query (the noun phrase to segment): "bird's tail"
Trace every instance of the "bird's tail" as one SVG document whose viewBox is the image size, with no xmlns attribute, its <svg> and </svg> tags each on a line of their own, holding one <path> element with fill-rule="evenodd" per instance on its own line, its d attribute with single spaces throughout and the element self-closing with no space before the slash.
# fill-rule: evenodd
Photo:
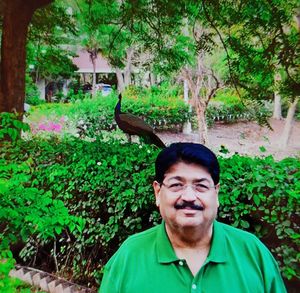
<svg viewBox="0 0 300 293">
<path fill-rule="evenodd" d="M 160 148 L 165 148 L 166 146 L 162 140 L 154 133 L 152 133 L 154 132 L 150 133 L 149 137 L 151 142 L 152 143 L 159 147 Z"/>
</svg>

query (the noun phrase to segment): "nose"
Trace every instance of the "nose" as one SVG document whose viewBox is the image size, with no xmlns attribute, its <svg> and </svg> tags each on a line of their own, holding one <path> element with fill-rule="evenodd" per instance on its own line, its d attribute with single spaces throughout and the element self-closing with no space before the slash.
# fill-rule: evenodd
<svg viewBox="0 0 300 293">
<path fill-rule="evenodd" d="M 183 189 L 182 194 L 181 196 L 182 200 L 187 201 L 195 201 L 197 199 L 196 192 L 193 188 L 192 185 L 186 185 L 184 191 Z"/>
</svg>

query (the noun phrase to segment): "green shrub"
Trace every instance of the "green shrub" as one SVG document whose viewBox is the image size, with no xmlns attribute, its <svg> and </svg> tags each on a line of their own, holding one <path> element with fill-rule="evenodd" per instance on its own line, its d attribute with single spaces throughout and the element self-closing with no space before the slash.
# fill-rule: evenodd
<svg viewBox="0 0 300 293">
<path fill-rule="evenodd" d="M 70 125 L 74 128 L 84 126 L 86 136 L 94 138 L 101 133 L 102 130 L 113 130 L 117 128 L 114 118 L 114 108 L 118 101 L 116 93 L 113 93 L 105 97 L 99 95 L 94 98 L 86 98 L 82 100 L 78 99 L 73 103 L 67 104 L 53 104 L 42 105 L 33 109 L 29 118 L 31 122 L 37 121 L 43 117 L 52 117 L 53 120 L 63 116 L 67 117 Z M 184 122 L 187 121 L 190 116 L 187 104 L 186 106 L 181 97 L 175 96 L 168 96 L 161 100 L 161 96 L 153 95 L 148 96 L 144 93 L 138 97 L 134 94 L 132 89 L 124 93 L 124 97 L 122 103 L 122 111 L 131 113 L 140 117 L 157 130 L 171 130 L 175 129 L 180 130 Z M 131 93 L 130 97 L 127 93 Z"/>
<path fill-rule="evenodd" d="M 31 105 L 37 105 L 45 103 L 45 101 L 40 99 L 40 95 L 39 91 L 37 87 L 30 76 L 27 73 L 25 79 L 26 80 L 25 97 L 25 102 Z"/>
<path fill-rule="evenodd" d="M 22 243 L 33 242 L 36 247 L 41 247 L 60 238 L 64 233 L 80 235 L 84 226 L 84 222 L 81 218 L 70 215 L 62 200 L 53 198 L 50 190 L 45 191 L 42 184 L 37 188 L 32 180 L 32 176 L 35 169 L 33 159 L 26 152 L 16 153 L 21 150 L 20 145 L 25 146 L 23 141 L 18 140 L 14 144 L 8 143 L 2 143 L 0 157 L 0 292 L 30 292 L 29 289 L 22 289 L 22 283 L 9 277 L 8 273 L 13 268 L 14 260 L 9 249 L 14 244 L 22 245 Z M 38 250 L 32 250 L 22 254 L 32 257 Z M 57 258 L 56 251 L 52 251 L 52 257 Z"/>
<path fill-rule="evenodd" d="M 23 122 L 19 120 L 17 115 L 15 113 L 1 112 L 0 115 L 0 141 L 3 139 L 8 139 L 14 142 L 15 141 L 21 137 L 21 132 L 23 131 L 25 132 L 30 130 L 30 128 L 28 124 Z"/>
<path fill-rule="evenodd" d="M 64 142 L 59 142 L 54 140 L 48 141 L 43 140 L 37 141 L 29 141 L 14 148 L 5 150 L 6 155 L 1 155 L 11 162 L 7 165 L 18 164 L 14 169 L 23 170 L 20 166 L 30 160 L 30 168 L 34 171 L 26 181 L 31 185 L 27 188 L 46 188 L 59 201 L 63 200 L 71 214 L 85 218 L 85 227 L 82 234 L 78 230 L 73 230 L 73 235 L 65 234 L 64 238 L 61 234 L 59 244 L 60 250 L 57 255 L 60 269 L 72 270 L 72 274 L 82 281 L 90 279 L 92 275 L 96 274 L 117 247 L 120 241 L 124 240 L 129 234 L 151 226 L 154 220 L 149 221 L 149 217 L 154 209 L 152 198 L 151 187 L 149 179 L 154 170 L 148 167 L 147 161 L 153 161 L 153 148 L 136 145 L 124 146 L 117 142 L 104 143 L 100 141 L 90 143 L 75 139 L 70 139 Z M 38 247 L 33 247 L 37 243 L 27 243 L 27 249 L 36 252 L 41 245 L 40 241 Z M 131 166 L 135 166 L 133 171 Z"/>
<path fill-rule="evenodd" d="M 154 161 L 159 150 L 152 146 L 144 146 L 136 144 L 123 144 L 118 141 L 111 140 L 104 142 L 99 139 L 93 142 L 89 142 L 74 138 L 67 138 L 62 141 L 54 140 L 35 140 L 19 143 L 14 147 L 10 146 L 3 150 L 2 157 L 4 164 L 8 164 L 19 170 L 19 176 L 25 176 L 28 183 L 27 189 L 33 188 L 50 192 L 55 200 L 62 201 L 73 216 L 79 216 L 84 219 L 85 225 L 82 234 L 75 229 L 72 233 L 60 234 L 57 256 L 60 268 L 64 273 L 73 275 L 78 281 L 85 283 L 93 282 L 110 256 L 116 251 L 122 241 L 130 235 L 150 227 L 160 221 L 158 212 L 154 204 L 154 197 L 151 185 L 154 173 Z M 290 158 L 277 162 L 271 157 L 260 159 L 235 155 L 229 158 L 219 157 L 222 170 L 221 181 L 219 220 L 250 231 L 259 236 L 271 249 L 279 263 L 285 278 L 295 280 L 300 278 L 300 273 L 297 265 L 299 258 L 297 247 L 299 247 L 299 190 L 300 162 L 296 159 Z M 27 249 L 33 249 L 34 244 L 28 243 Z M 25 165 L 30 165 L 30 172 L 26 169 Z M 35 249 L 41 249 L 41 245 Z"/>
<path fill-rule="evenodd" d="M 227 222 L 236 227 L 249 230 L 258 236 L 271 250 L 278 260 L 284 277 L 288 279 L 295 278 L 300 278 L 300 273 L 298 265 L 300 258 L 298 251 L 300 243 L 299 225 L 300 221 L 300 207 L 299 203 L 300 193 L 300 163 L 298 159 L 288 158 L 278 162 L 274 161 L 273 157 L 267 157 L 263 159 L 237 156 L 239 155 L 235 155 L 230 158 L 220 159 L 222 173 L 221 180 L 220 201 L 220 206 L 219 217 L 221 221 Z"/>
<path fill-rule="evenodd" d="M 191 120 L 194 129 L 197 129 L 197 118 L 195 113 L 189 111 L 189 106 L 184 103 L 183 99 L 183 95 L 179 87 L 163 84 L 159 87 L 155 86 L 148 89 L 131 86 L 123 93 L 122 107 L 122 111 L 131 113 L 143 119 L 158 131 L 181 131 L 185 122 Z M 117 127 L 114 117 L 114 108 L 118 101 L 116 92 L 113 92 L 104 98 L 100 93 L 94 99 L 81 93 L 75 94 L 71 90 L 67 98 L 72 102 L 68 104 L 53 103 L 36 107 L 31 112 L 29 119 L 31 123 L 37 123 L 42 117 L 46 117 L 55 121 L 62 117 L 67 117 L 68 121 L 66 129 L 66 132 L 74 133 L 74 129 L 83 136 L 94 138 L 104 130 L 109 131 L 116 129 Z M 252 103 L 245 105 L 228 89 L 212 100 L 207 109 L 206 118 L 209 126 L 212 126 L 214 122 L 219 121 L 228 122 L 235 122 L 241 120 L 263 120 L 262 118 L 270 115 L 269 111 L 260 105 Z"/>
<path fill-rule="evenodd" d="M 224 104 L 228 106 L 232 105 L 241 104 L 241 100 L 236 93 L 237 92 L 233 89 L 229 88 L 218 90 L 215 96 L 212 100 L 212 102 L 220 103 Z"/>
</svg>

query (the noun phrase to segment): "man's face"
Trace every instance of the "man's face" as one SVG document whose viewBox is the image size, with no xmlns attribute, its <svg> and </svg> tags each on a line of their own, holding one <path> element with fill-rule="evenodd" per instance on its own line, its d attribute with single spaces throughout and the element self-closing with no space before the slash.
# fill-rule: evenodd
<svg viewBox="0 0 300 293">
<path fill-rule="evenodd" d="M 213 221 L 216 217 L 219 204 L 218 198 L 219 184 L 214 187 L 214 183 L 211 176 L 205 168 L 195 164 L 189 164 L 182 162 L 177 162 L 166 173 L 162 185 L 155 181 L 153 185 L 156 198 L 156 204 L 159 208 L 162 217 L 165 221 L 167 226 L 173 229 L 191 228 L 194 227 L 206 228 L 210 227 Z"/>
</svg>

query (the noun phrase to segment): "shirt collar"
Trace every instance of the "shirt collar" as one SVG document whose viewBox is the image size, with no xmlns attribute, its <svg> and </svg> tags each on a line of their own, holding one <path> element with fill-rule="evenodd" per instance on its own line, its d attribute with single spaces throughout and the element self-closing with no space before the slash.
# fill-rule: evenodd
<svg viewBox="0 0 300 293">
<path fill-rule="evenodd" d="M 213 227 L 213 233 L 211 247 L 207 259 L 205 263 L 211 262 L 220 263 L 226 262 L 227 258 L 227 248 L 225 235 L 220 223 L 214 220 Z M 157 235 L 156 241 L 157 259 L 159 263 L 169 263 L 179 261 L 179 259 L 176 255 L 168 237 L 166 232 L 164 220 L 160 225 Z"/>
<path fill-rule="evenodd" d="M 206 263 L 209 262 L 221 263 L 226 262 L 227 258 L 227 247 L 225 234 L 221 224 L 217 221 L 213 221 L 213 234 L 212 238 L 211 247 L 207 258 Z"/>
<path fill-rule="evenodd" d="M 176 255 L 169 239 L 165 228 L 165 223 L 163 220 L 158 230 L 156 242 L 157 256 L 158 262 L 161 263 L 169 263 L 174 262 L 179 260 L 179 259 Z"/>
</svg>

